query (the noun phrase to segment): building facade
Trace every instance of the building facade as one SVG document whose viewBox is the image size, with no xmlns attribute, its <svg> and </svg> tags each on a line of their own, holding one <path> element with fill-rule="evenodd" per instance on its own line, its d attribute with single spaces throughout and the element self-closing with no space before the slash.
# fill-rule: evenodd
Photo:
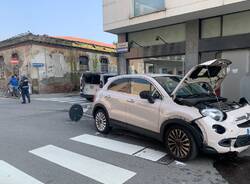
<svg viewBox="0 0 250 184">
<path fill-rule="evenodd" d="M 80 76 L 83 72 L 91 71 L 89 72 L 113 73 L 117 73 L 117 58 L 115 54 L 115 46 L 111 44 L 107 44 L 89 40 L 70 37 L 52 37 L 44 35 L 34 35 L 30 33 L 28 34 L 20 35 L 1 42 L 0 43 L 0 88 L 5 88 L 11 75 L 16 75 L 18 76 L 25 75 L 29 77 L 32 83 L 33 93 L 69 92 L 75 90 L 79 90 Z"/>
<path fill-rule="evenodd" d="M 165 73 L 182 75 L 192 67 L 207 60 L 218 58 L 230 59 L 233 63 L 228 70 L 228 76 L 222 85 L 221 90 L 222 95 L 236 101 L 243 96 L 247 97 L 250 101 L 250 5 L 250 1 L 246 0 L 142 0 L 103 0 L 104 18 L 104 30 L 118 35 L 118 42 L 129 42 L 129 52 L 119 54 L 119 73 Z"/>
</svg>

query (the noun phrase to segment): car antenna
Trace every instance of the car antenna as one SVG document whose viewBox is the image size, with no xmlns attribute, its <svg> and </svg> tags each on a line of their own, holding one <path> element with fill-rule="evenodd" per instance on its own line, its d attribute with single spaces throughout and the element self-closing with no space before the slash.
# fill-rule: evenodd
<svg viewBox="0 0 250 184">
<path fill-rule="evenodd" d="M 219 102 L 219 99 L 214 88 L 212 86 L 213 92 L 215 95 L 218 105 L 219 106 L 220 110 L 222 110 L 221 105 Z M 206 66 L 208 72 L 208 76 L 211 84 L 212 84 L 212 81 L 210 72 L 208 66 Z"/>
</svg>

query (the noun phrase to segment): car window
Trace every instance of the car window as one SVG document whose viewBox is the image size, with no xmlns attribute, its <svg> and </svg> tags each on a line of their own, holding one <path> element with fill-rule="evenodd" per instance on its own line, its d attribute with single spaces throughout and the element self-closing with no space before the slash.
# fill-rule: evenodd
<svg viewBox="0 0 250 184">
<path fill-rule="evenodd" d="M 152 94 L 156 99 L 160 98 L 160 94 L 159 93 L 151 83 L 144 79 L 134 78 L 135 79 L 131 79 L 131 94 L 135 95 L 139 95 L 142 91 L 148 91 L 152 92 Z"/>
<path fill-rule="evenodd" d="M 181 78 L 173 76 L 174 77 L 165 76 L 161 76 L 159 77 L 155 77 L 155 79 L 165 90 L 169 95 L 172 93 L 177 86 L 181 80 Z"/>
<path fill-rule="evenodd" d="M 119 79 L 113 82 L 109 85 L 108 90 L 116 91 L 119 92 L 130 93 L 130 87 L 129 80 L 127 79 Z"/>
<path fill-rule="evenodd" d="M 100 75 L 96 74 L 84 74 L 82 78 L 83 78 L 83 81 L 87 84 L 100 84 Z"/>
</svg>

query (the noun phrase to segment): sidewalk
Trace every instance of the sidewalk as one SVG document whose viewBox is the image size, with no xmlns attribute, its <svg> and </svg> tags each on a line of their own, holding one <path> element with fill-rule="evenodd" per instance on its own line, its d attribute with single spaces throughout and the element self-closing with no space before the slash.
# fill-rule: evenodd
<svg viewBox="0 0 250 184">
<path fill-rule="evenodd" d="M 76 92 L 72 93 L 60 93 L 44 94 L 31 94 L 31 98 L 56 98 L 65 97 L 69 97 L 80 96 L 79 92 Z M 1 91 L 0 92 L 0 97 L 6 97 L 5 94 L 7 92 Z"/>
<path fill-rule="evenodd" d="M 31 98 L 56 98 L 65 97 L 69 97 L 80 96 L 79 92 L 74 92 L 72 93 L 60 93 L 44 94 L 33 94 L 32 93 Z"/>
</svg>

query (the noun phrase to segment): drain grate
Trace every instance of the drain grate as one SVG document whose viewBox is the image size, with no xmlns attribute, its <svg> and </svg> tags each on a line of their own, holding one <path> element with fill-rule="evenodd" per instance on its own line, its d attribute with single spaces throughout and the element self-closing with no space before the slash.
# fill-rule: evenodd
<svg viewBox="0 0 250 184">
<path fill-rule="evenodd" d="M 165 156 L 156 162 L 160 163 L 158 164 L 168 165 L 174 162 L 176 160 L 172 159 L 169 155 L 167 155 Z"/>
</svg>

